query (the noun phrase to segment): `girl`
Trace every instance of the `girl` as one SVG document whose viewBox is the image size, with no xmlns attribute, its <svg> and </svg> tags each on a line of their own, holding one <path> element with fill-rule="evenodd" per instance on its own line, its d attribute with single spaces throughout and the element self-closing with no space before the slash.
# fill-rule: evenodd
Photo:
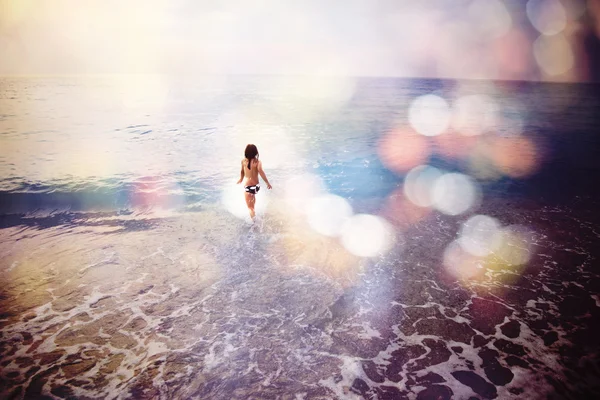
<svg viewBox="0 0 600 400">
<path fill-rule="evenodd" d="M 258 160 L 259 154 L 257 148 L 254 144 L 248 144 L 245 149 L 245 157 L 241 162 L 241 174 L 237 184 L 241 183 L 245 179 L 245 199 L 250 213 L 250 217 L 254 220 L 255 214 L 254 205 L 255 207 L 255 195 L 260 190 L 260 186 L 258 176 L 259 174 L 267 185 L 268 190 L 272 188 L 262 168 L 262 163 Z"/>
</svg>

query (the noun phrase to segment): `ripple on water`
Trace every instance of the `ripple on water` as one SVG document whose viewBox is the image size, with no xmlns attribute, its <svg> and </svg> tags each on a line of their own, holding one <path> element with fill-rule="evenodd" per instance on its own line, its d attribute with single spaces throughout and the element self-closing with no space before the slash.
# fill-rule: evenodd
<svg viewBox="0 0 600 400">
<path fill-rule="evenodd" d="M 588 267 L 595 257 L 581 245 L 592 228 L 559 244 L 549 237 L 525 237 L 536 240 L 537 252 L 519 280 L 505 281 L 501 274 L 487 273 L 475 281 L 458 281 L 447 276 L 438 257 L 461 229 L 449 215 L 426 219 L 406 232 L 401 251 L 393 248 L 385 258 L 362 260 L 347 254 L 335 238 L 319 237 L 305 221 L 294 221 L 274 207 L 264 215 L 263 224 L 252 230 L 222 209 L 159 218 L 150 229 L 101 230 L 103 222 L 122 226 L 141 215 L 94 217 L 92 226 L 86 221 L 49 228 L 14 226 L 0 230 L 3 280 L 0 349 L 3 381 L 8 383 L 1 396 L 30 396 L 121 397 L 242 398 L 252 396 L 274 397 L 300 392 L 309 397 L 411 397 L 505 398 L 513 396 L 533 397 L 558 390 L 576 392 L 577 388 L 560 383 L 566 371 L 576 371 L 577 341 L 585 341 L 578 328 L 598 317 L 597 299 L 590 295 L 588 283 L 600 280 L 593 270 L 584 267 L 585 281 L 577 269 L 566 271 L 548 260 L 568 261 L 573 253 Z M 573 381 L 574 385 L 593 378 L 584 374 Z M 561 285 L 553 281 L 554 273 L 561 273 Z"/>
</svg>

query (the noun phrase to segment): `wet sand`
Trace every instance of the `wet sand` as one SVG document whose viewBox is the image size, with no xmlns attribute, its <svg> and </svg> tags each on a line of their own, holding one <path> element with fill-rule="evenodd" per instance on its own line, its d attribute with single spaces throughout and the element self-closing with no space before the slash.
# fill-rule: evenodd
<svg viewBox="0 0 600 400">
<path fill-rule="evenodd" d="M 219 210 L 155 217 L 140 215 L 90 214 L 72 215 L 58 224 L 55 217 L 4 219 L 0 235 L 0 272 L 3 284 L 0 290 L 0 397 L 5 398 L 78 398 L 319 399 L 342 398 L 415 399 L 593 398 L 599 396 L 600 274 L 598 267 L 600 232 L 591 207 L 575 203 L 570 207 L 510 202 L 496 199 L 479 211 L 505 223 L 527 225 L 529 261 L 523 268 L 505 268 L 506 263 L 489 264 L 468 279 L 456 279 L 442 266 L 442 255 L 465 219 L 434 214 L 398 233 L 393 251 L 381 257 L 362 259 L 348 254 L 336 240 L 317 236 L 300 220 L 292 220 L 272 208 L 254 229 Z"/>
</svg>

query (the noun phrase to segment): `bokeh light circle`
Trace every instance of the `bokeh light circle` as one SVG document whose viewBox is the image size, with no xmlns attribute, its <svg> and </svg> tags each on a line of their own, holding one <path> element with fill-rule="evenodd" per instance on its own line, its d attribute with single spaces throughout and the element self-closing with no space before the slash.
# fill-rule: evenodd
<svg viewBox="0 0 600 400">
<path fill-rule="evenodd" d="M 447 128 L 449 124 L 451 115 L 448 103 L 442 98 L 436 95 L 428 94 L 416 98 L 411 104 L 409 110 L 409 121 L 411 125 L 416 131 L 425 136 L 435 136 L 444 132 Z"/>
<path fill-rule="evenodd" d="M 542 71 L 551 76 L 560 75 L 567 72 L 573 68 L 574 64 L 574 55 L 571 46 L 567 40 L 562 34 L 551 36 L 541 36 L 536 39 L 533 44 L 533 51 L 535 59 Z"/>
<path fill-rule="evenodd" d="M 522 79 L 527 75 L 530 68 L 531 50 L 531 42 L 527 34 L 522 29 L 515 27 L 505 35 L 494 42 L 491 49 L 496 64 L 498 68 L 498 79 Z"/>
<path fill-rule="evenodd" d="M 387 251 L 391 248 L 394 238 L 394 233 L 393 229 L 387 221 L 380 217 L 368 214 L 357 214 L 349 219 L 344 225 L 341 240 L 344 247 L 351 253 L 357 256 L 364 257 L 374 257 Z"/>
<path fill-rule="evenodd" d="M 500 247 L 495 253 L 501 260 L 509 266 L 520 266 L 528 263 L 531 257 L 533 249 L 533 240 L 531 237 L 531 232 L 527 227 L 520 225 L 511 225 L 502 229 L 502 242 Z"/>
<path fill-rule="evenodd" d="M 528 0 L 526 7 L 526 13 L 531 23 L 538 31 L 544 35 L 554 35 L 559 33 L 565 29 L 566 25 L 566 13 L 564 8 L 560 1 L 556 0 Z"/>
<path fill-rule="evenodd" d="M 416 205 L 405 196 L 404 191 L 404 187 L 397 189 L 389 195 L 383 210 L 383 214 L 387 220 L 394 224 L 394 226 L 398 229 L 404 230 L 409 228 L 414 224 L 418 222 L 430 214 L 431 209 L 427 207 L 421 207 Z"/>
<path fill-rule="evenodd" d="M 325 191 L 325 187 L 320 177 L 313 174 L 303 174 L 287 180 L 284 191 L 285 200 L 290 211 L 294 211 L 298 213 L 305 213 L 307 205 L 312 198 L 322 195 Z"/>
<path fill-rule="evenodd" d="M 473 179 L 466 175 L 458 173 L 448 173 L 443 175 L 435 181 L 432 193 L 433 195 L 433 204 L 436 209 L 441 212 L 448 215 L 459 215 L 472 208 L 476 205 L 479 200 L 479 191 L 476 183 Z"/>
<path fill-rule="evenodd" d="M 466 251 L 463 248 L 457 240 L 455 240 L 448 245 L 445 250 L 443 256 L 443 263 L 446 271 L 454 277 L 460 279 L 471 279 L 484 274 L 485 270 L 485 267 L 482 260 Z"/>
<path fill-rule="evenodd" d="M 498 114 L 498 107 L 492 98 L 486 95 L 467 95 L 458 98 L 453 105 L 452 127 L 461 134 L 467 136 L 473 136 L 482 134 L 492 129 L 497 124 Z"/>
<path fill-rule="evenodd" d="M 307 220 L 312 229 L 321 234 L 327 236 L 337 236 L 341 231 L 342 225 L 352 216 L 352 208 L 348 202 L 341 197 L 330 194 L 317 197 L 310 200 L 307 205 Z"/>
<path fill-rule="evenodd" d="M 441 155 L 445 158 L 463 160 L 469 156 L 477 145 L 479 141 L 478 136 L 467 136 L 459 134 L 454 130 L 443 135 L 436 136 L 433 140 L 433 146 L 436 153 Z"/>
<path fill-rule="evenodd" d="M 503 174 L 515 178 L 521 178 L 533 175 L 537 171 L 540 166 L 540 157 L 538 149 L 533 141 L 525 137 L 497 137 L 492 141 L 488 150 L 490 158 L 497 170 Z"/>
<path fill-rule="evenodd" d="M 475 256 L 484 257 L 498 249 L 502 243 L 502 237 L 501 224 L 495 219 L 491 217 L 483 215 L 475 215 L 467 220 L 462 226 L 460 231 L 460 235 L 458 242 L 464 250 Z"/>
<path fill-rule="evenodd" d="M 432 194 L 432 190 L 434 183 L 442 174 L 438 169 L 427 165 L 422 165 L 412 169 L 406 176 L 404 183 L 404 195 L 414 204 L 421 207 L 428 207 L 432 205 L 433 201 Z"/>
<path fill-rule="evenodd" d="M 385 166 L 391 170 L 399 173 L 403 173 L 425 162 L 430 154 L 428 139 L 417 133 L 411 129 L 394 129 L 387 133 L 380 141 L 378 145 L 378 152 L 381 159 Z"/>
</svg>

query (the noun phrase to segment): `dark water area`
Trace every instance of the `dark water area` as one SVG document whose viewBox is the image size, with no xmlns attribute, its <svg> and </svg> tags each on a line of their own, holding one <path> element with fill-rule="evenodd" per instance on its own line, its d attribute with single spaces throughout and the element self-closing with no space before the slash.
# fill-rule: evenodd
<svg viewBox="0 0 600 400">
<path fill-rule="evenodd" d="M 600 170 L 600 161 L 598 157 L 600 150 L 600 132 L 598 128 L 600 121 L 599 105 L 600 87 L 596 84 L 583 84 L 573 85 L 552 83 L 547 85 L 546 91 L 573 90 L 580 94 L 570 105 L 558 112 L 549 108 L 542 102 L 534 111 L 540 122 L 537 132 L 544 135 L 547 147 L 546 158 L 543 167 L 535 175 L 524 181 L 522 185 L 514 185 L 521 188 L 516 190 L 532 197 L 539 197 L 549 202 L 568 202 L 577 197 L 586 197 L 598 199 L 599 192 L 598 177 Z"/>
</svg>

